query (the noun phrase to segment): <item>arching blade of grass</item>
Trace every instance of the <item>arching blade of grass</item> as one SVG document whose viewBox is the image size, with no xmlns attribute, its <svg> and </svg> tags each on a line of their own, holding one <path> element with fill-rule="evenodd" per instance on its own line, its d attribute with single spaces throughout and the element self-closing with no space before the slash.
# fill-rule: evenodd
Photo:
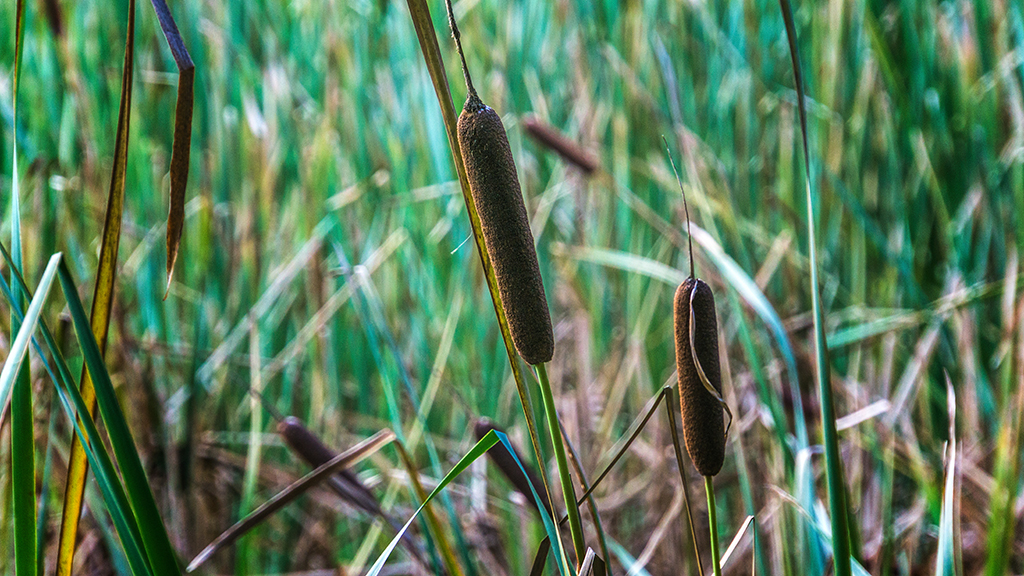
<svg viewBox="0 0 1024 576">
<path fill-rule="evenodd" d="M 151 0 L 162 30 L 179 72 L 177 98 L 175 110 L 174 133 L 170 166 L 170 195 L 167 231 L 167 261 L 166 265 L 167 281 L 164 298 L 166 299 L 173 277 L 174 267 L 178 256 L 185 215 L 184 207 L 189 167 L 191 134 L 194 97 L 193 89 L 195 72 L 194 64 L 186 48 L 165 0 Z"/>
<path fill-rule="evenodd" d="M 393 368 L 402 384 L 401 388 L 416 411 L 416 425 L 421 429 L 426 428 L 424 405 L 412 382 L 412 378 L 404 364 L 396 340 L 387 323 L 384 313 L 384 307 L 374 286 L 372 279 L 364 269 L 354 271 L 342 247 L 336 240 L 332 245 L 342 269 L 355 272 L 344 274 L 348 282 L 359 288 L 359 298 L 356 298 L 355 308 L 369 339 L 373 356 L 387 393 L 392 397 L 398 397 L 391 378 L 387 376 Z M 448 515 L 451 532 L 459 548 L 460 554 L 470 576 L 476 576 L 477 572 L 469 552 L 469 547 L 453 504 L 446 492 L 441 494 L 441 503 Z M 431 435 L 425 433 L 421 438 L 426 449 L 431 468 L 437 477 L 444 473 Z M 460 576 L 462 571 L 445 552 L 448 537 L 444 532 L 435 530 L 435 536 L 451 575 Z M 399 446 L 404 445 L 406 441 L 398 413 L 394 411 L 393 416 L 395 432 L 399 437 Z M 391 362 L 386 362 L 379 350 L 388 349 Z M 427 513 L 428 524 L 432 521 L 433 511 L 428 506 Z M 415 449 L 415 444 L 410 443 L 410 448 Z"/>
<path fill-rule="evenodd" d="M 593 483 L 588 485 L 583 481 L 584 493 L 577 499 L 577 506 L 580 506 L 589 499 L 594 491 L 632 444 L 650 420 L 661 402 L 665 400 L 666 409 L 683 489 L 689 527 L 694 549 L 694 555 L 698 568 L 698 573 L 704 575 L 703 568 L 700 564 L 700 554 L 693 525 L 689 502 L 688 481 L 686 477 L 676 425 L 675 416 L 670 401 L 673 385 L 668 383 L 649 399 L 637 417 L 612 449 L 613 454 Z M 540 576 L 543 572 L 546 555 L 550 545 L 550 538 L 545 538 L 540 545 L 531 570 L 531 576 Z M 565 523 L 568 517 L 564 515 L 558 524 Z M 605 546 L 610 546 L 611 539 L 605 539 Z"/>
<path fill-rule="evenodd" d="M 507 437 L 503 433 L 491 430 L 479 441 L 472 448 L 444 477 L 388 545 L 369 570 L 366 576 L 377 576 L 404 534 L 423 509 L 461 473 L 497 443 L 501 442 L 511 454 L 515 453 Z M 546 513 L 542 506 L 538 506 L 549 539 L 555 534 L 555 527 L 553 519 Z M 560 554 L 558 565 L 560 576 L 571 576 L 572 572 L 568 567 L 564 554 Z M 531 490 L 534 500 L 540 502 L 540 497 L 531 485 Z M 557 549 L 562 550 L 560 544 Z M 525 470 L 521 470 L 525 476 Z"/>
<path fill-rule="evenodd" d="M 754 524 L 755 517 L 748 515 L 724 553 L 721 558 L 721 564 L 723 569 L 724 569 L 732 555 L 734 553 L 746 532 L 748 527 Z M 756 529 L 751 532 L 756 538 Z"/>
<path fill-rule="evenodd" d="M 150 568 L 143 551 L 138 527 L 106 449 L 79 393 L 70 372 L 51 333 L 37 313 L 33 321 L 31 308 L 28 316 L 23 316 L 20 307 L 15 300 L 12 288 L 0 276 L 0 288 L 11 307 L 13 316 L 26 325 L 38 323 L 57 370 L 47 361 L 43 351 L 33 337 L 32 342 L 57 388 L 60 401 L 79 438 L 83 441 L 87 458 L 94 468 L 96 478 L 104 497 L 107 507 L 126 553 L 126 557 L 135 574 L 151 574 Z M 30 294 L 18 268 L 12 266 L 12 276 L 18 289 L 26 294 Z M 45 282 L 40 284 L 40 294 L 45 297 L 51 279 L 44 273 Z M 9 252 L 0 243 L 0 251 L 9 266 L 13 261 Z M 59 253 L 51 258 L 50 266 L 56 269 L 60 258 Z"/>
<path fill-rule="evenodd" d="M 297 498 L 310 488 L 320 482 L 328 479 L 340 469 L 356 464 L 379 450 L 394 440 L 396 436 L 389 430 L 385 429 L 331 459 L 293 483 L 277 494 L 219 536 L 198 554 L 187 567 L 186 572 L 191 572 L 197 569 L 218 551 L 232 543 L 277 511 Z"/>
<path fill-rule="evenodd" d="M 135 14 L 135 0 L 128 0 L 128 21 L 123 65 L 118 124 L 115 139 L 115 151 L 103 228 L 99 261 L 90 316 L 91 330 L 98 344 L 101 357 L 105 353 L 113 298 L 123 214 L 128 156 L 133 74 Z M 88 463 L 78 438 L 73 436 L 69 457 L 64 501 L 60 527 L 56 569 L 57 576 L 70 576 L 72 569 L 84 494 Z M 94 414 L 96 403 L 94 385 L 87 368 L 83 365 L 81 377 L 81 393 L 90 415 Z"/>
<path fill-rule="evenodd" d="M 133 511 L 139 523 L 139 529 L 145 550 L 155 574 L 168 576 L 180 574 L 174 550 L 169 541 L 167 533 L 127 423 L 121 410 L 96 340 L 93 335 L 73 279 L 66 264 L 62 259 L 59 271 L 59 278 L 72 319 L 73 326 L 83 352 L 85 363 L 94 382 L 97 400 L 116 460 L 123 477 L 127 495 Z"/>
<path fill-rule="evenodd" d="M 450 576 L 460 576 L 464 574 L 456 560 L 450 544 L 442 526 L 432 508 L 428 504 L 424 509 L 428 527 L 433 535 L 438 547 L 447 571 Z M 396 442 L 396 447 L 403 465 L 409 475 L 410 481 L 418 499 L 422 502 L 426 502 L 428 496 L 423 486 L 418 472 L 409 454 L 402 442 Z M 457 517 L 453 517 L 453 521 L 457 521 Z"/>
<path fill-rule="evenodd" d="M 594 552 L 592 548 L 588 548 L 578 574 L 578 576 L 604 576 L 606 573 L 606 567 L 604 561 Z"/>
<path fill-rule="evenodd" d="M 11 421 L 11 478 L 13 501 L 15 564 L 15 572 L 19 575 L 36 574 L 36 551 L 37 545 L 35 527 L 35 469 L 32 396 L 30 367 L 28 361 L 21 365 L 27 345 L 26 339 L 20 355 L 11 354 L 4 366 L 5 372 L 11 369 L 12 376 L 8 385 L 0 381 L 0 414 L 6 408 L 7 394 L 12 394 Z M 18 146 L 18 90 L 22 59 L 25 21 L 24 0 L 18 0 L 16 6 L 14 78 L 12 87 L 13 133 L 11 220 L 12 246 L 14 254 L 14 265 L 20 268 L 22 264 Z M 15 334 L 21 336 L 22 324 L 11 314 L 11 339 L 16 340 Z M 24 301 L 24 296 L 19 289 L 14 291 L 14 299 L 20 306 Z M 18 366 L 11 365 L 10 358 L 18 358 Z"/>
<path fill-rule="evenodd" d="M 819 289 L 815 223 L 815 196 L 812 186 L 803 77 L 798 53 L 795 27 L 790 0 L 779 0 L 787 34 L 798 99 L 797 107 L 799 116 L 803 148 L 807 211 L 808 243 L 813 320 L 815 362 L 816 366 L 815 374 L 819 388 L 829 502 L 832 530 L 834 569 L 836 576 L 850 576 L 851 570 L 850 548 L 844 479 L 838 444 L 833 397 L 830 380 L 830 369 L 828 361 L 828 349 L 825 333 L 825 322 Z"/>
<path fill-rule="evenodd" d="M 416 33 L 440 106 L 443 120 L 476 245 L 508 358 L 524 413 L 531 442 L 538 461 L 542 459 L 535 417 L 529 399 L 529 395 L 511 337 L 504 308 L 497 287 L 495 273 L 486 250 L 479 216 L 471 192 L 457 137 L 457 121 L 450 90 L 428 6 L 424 0 L 407 0 Z M 552 492 L 543 466 L 539 466 L 540 476 L 549 497 L 552 498 Z M 549 503 L 554 506 L 553 500 Z"/>
</svg>

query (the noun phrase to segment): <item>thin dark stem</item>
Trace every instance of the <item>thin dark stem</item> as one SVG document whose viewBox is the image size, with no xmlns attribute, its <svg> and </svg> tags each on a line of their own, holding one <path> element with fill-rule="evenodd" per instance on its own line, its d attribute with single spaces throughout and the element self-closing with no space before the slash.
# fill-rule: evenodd
<svg viewBox="0 0 1024 576">
<path fill-rule="evenodd" d="M 686 198 L 679 174 L 674 163 L 673 157 L 666 138 L 662 135 L 663 140 L 666 146 L 666 151 L 684 202 L 684 211 L 686 219 L 687 233 L 689 253 L 690 273 L 690 278 L 695 278 L 695 268 L 692 247 L 692 236 L 690 233 L 690 220 Z"/>
<path fill-rule="evenodd" d="M 272 406 L 268 400 L 264 397 L 262 393 L 250 388 L 249 391 L 251 395 L 258 399 L 264 408 L 277 422 L 281 422 L 284 420 L 284 416 Z"/>
<path fill-rule="evenodd" d="M 688 525 L 694 550 L 694 557 L 698 568 L 699 576 L 705 576 L 692 515 L 690 504 L 689 485 L 687 476 L 685 471 L 682 451 L 680 445 L 675 416 L 671 402 L 668 401 L 671 396 L 666 387 L 665 392 L 666 399 L 665 404 L 677 465 L 681 481 L 681 487 L 683 491 L 685 507 Z"/>
<path fill-rule="evenodd" d="M 468 90 L 468 99 L 478 96 L 477 95 L 471 79 L 461 43 L 461 36 L 456 22 L 454 16 L 451 0 L 446 0 L 446 7 L 449 25 L 456 43 L 457 49 L 461 60 L 461 64 Z"/>
</svg>

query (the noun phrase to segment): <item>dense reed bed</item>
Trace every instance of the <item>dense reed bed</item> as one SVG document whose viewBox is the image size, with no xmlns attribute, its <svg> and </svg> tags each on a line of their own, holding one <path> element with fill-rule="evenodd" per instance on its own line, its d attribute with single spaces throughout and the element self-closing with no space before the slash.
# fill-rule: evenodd
<svg viewBox="0 0 1024 576">
<path fill-rule="evenodd" d="M 528 469 L 544 471 L 557 517 L 565 513 L 555 456 L 548 441 L 536 457 L 478 256 L 442 116 L 406 2 L 184 2 L 169 6 L 196 70 L 181 245 L 168 291 L 166 235 L 172 176 L 180 69 L 149 6 L 138 5 L 122 221 L 105 364 L 131 436 L 103 420 L 122 450 L 134 443 L 169 539 L 184 566 L 220 533 L 320 464 L 296 458 L 250 389 L 339 454 L 388 428 L 396 439 L 336 478 L 363 506 L 321 484 L 265 520 L 200 568 L 211 574 L 362 574 L 445 474 L 479 441 L 474 426 L 484 417 L 506 431 Z M 721 394 L 733 417 L 713 488 L 724 574 L 825 574 L 830 569 L 830 509 L 815 362 L 804 156 L 793 71 L 780 5 L 772 1 L 639 2 L 454 2 L 476 87 L 506 131 L 550 317 L 553 356 L 545 366 L 565 438 L 577 497 L 583 497 L 654 397 L 676 382 L 675 290 L 690 276 L 686 215 L 661 136 L 677 156 L 687 199 L 696 268 L 714 296 L 717 342 Z M 950 573 L 999 575 L 1024 571 L 1020 500 L 1024 377 L 1024 225 L 1024 9 L 1016 2 L 825 1 L 792 6 L 806 96 L 809 171 L 815 199 L 817 267 L 853 563 L 873 574 Z M 68 278 L 91 306 L 116 158 L 128 3 L 25 2 L 26 22 L 15 116 L 13 33 L 17 2 L 0 4 L 0 241 L 20 230 L 26 282 L 35 291 L 54 252 L 62 252 Z M 686 497 L 667 418 L 657 409 L 592 495 L 601 530 L 587 505 L 580 506 L 585 541 L 616 574 L 697 573 L 688 510 L 706 573 L 711 563 L 705 500 Z M 479 458 L 444 490 L 386 567 L 397 573 L 529 574 L 545 531 L 541 511 L 496 459 Z M 0 543 L 14 543 L 15 508 L 28 483 L 12 483 L 12 446 L 33 446 L 41 563 L 54 574 L 73 431 L 44 361 L 31 349 L 31 419 L 5 412 L 0 429 Z M 74 562 L 76 574 L 129 574 L 133 565 L 99 481 L 89 473 Z M 57 289 L 40 311 L 75 378 L 87 362 L 67 299 Z M 429 4 L 455 104 L 467 96 L 440 2 Z M 12 351 L 18 318 L 2 300 L 0 357 Z M 0 574 L 15 572 L 14 545 L 0 546 Z M 684 460 L 690 497 L 703 491 L 701 474 Z M 522 365 L 537 415 L 544 409 L 533 375 Z M 8 216 L 17 172 L 21 222 Z"/>
</svg>

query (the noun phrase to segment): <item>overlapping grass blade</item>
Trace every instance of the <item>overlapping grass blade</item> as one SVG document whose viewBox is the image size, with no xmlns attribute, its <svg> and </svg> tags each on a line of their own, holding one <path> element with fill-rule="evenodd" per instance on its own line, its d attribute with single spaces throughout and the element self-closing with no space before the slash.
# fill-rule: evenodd
<svg viewBox="0 0 1024 576">
<path fill-rule="evenodd" d="M 119 468 L 123 476 L 127 496 L 137 520 L 145 551 L 155 574 L 168 576 L 180 573 L 175 555 L 127 423 L 121 410 L 96 340 L 93 335 L 71 274 L 65 262 L 61 261 L 59 277 L 72 319 L 72 323 L 84 355 L 86 365 L 94 382 L 97 400 Z"/>
<path fill-rule="evenodd" d="M 56 370 L 47 362 L 43 351 L 33 337 L 32 342 L 56 386 L 61 404 L 85 448 L 85 453 L 94 470 L 96 478 L 125 551 L 127 560 L 136 574 L 151 574 L 148 561 L 143 551 L 137 523 L 105 447 L 80 395 L 65 361 L 52 335 L 41 317 L 38 322 L 46 344 L 56 364 Z M 15 299 L 12 288 L 0 276 L 0 288 L 11 307 L 15 317 L 24 322 L 25 317 Z M 17 267 L 11 267 L 15 286 L 27 295 L 29 291 Z M 0 253 L 10 266 L 13 260 L 6 248 L 0 243 Z"/>
<path fill-rule="evenodd" d="M 396 436 L 389 430 L 385 429 L 338 455 L 291 484 L 219 536 L 198 554 L 186 568 L 186 572 L 192 572 L 198 568 L 219 550 L 231 544 L 271 515 L 300 496 L 318 483 L 328 479 L 340 469 L 354 465 L 376 452 L 394 440 Z"/>
<path fill-rule="evenodd" d="M 54 254 L 45 270 L 36 294 L 30 303 L 23 323 L 12 311 L 12 326 L 18 329 L 0 374 L 0 414 L 6 409 L 8 397 L 12 399 L 11 414 L 12 439 L 11 462 L 13 494 L 14 528 L 16 574 L 27 574 L 34 576 L 37 572 L 36 507 L 34 457 L 34 439 L 31 380 L 24 377 L 28 370 L 27 352 L 30 341 L 40 319 L 41 310 L 47 298 L 54 279 L 60 256 Z"/>
<path fill-rule="evenodd" d="M 105 353 L 112 304 L 123 215 L 129 145 L 134 55 L 135 0 L 128 0 L 126 39 L 122 75 L 118 122 L 115 140 L 115 151 L 103 228 L 98 266 L 90 315 L 91 329 L 98 344 L 101 357 Z M 56 571 L 57 576 L 70 576 L 72 567 L 84 494 L 88 463 L 78 438 L 73 436 L 69 458 L 59 536 Z M 81 393 L 91 416 L 96 409 L 94 385 L 87 368 L 83 365 L 81 377 Z"/>
<path fill-rule="evenodd" d="M 424 510 L 428 527 L 438 546 L 442 560 L 449 575 L 454 576 L 462 576 L 464 572 L 456 560 L 443 526 L 438 519 L 431 506 L 427 505 Z M 426 502 L 428 496 L 421 482 L 419 473 L 405 447 L 401 441 L 396 444 L 403 466 L 408 474 L 416 496 L 422 502 Z M 457 522 L 457 516 L 453 519 Z"/>
<path fill-rule="evenodd" d="M 503 443 L 509 452 L 514 454 L 514 450 L 507 437 L 503 433 L 491 430 L 467 452 L 443 479 L 437 485 L 389 544 L 371 567 L 366 576 L 377 576 L 406 531 L 422 510 L 462 472 L 477 459 L 486 454 L 489 449 L 499 442 Z M 560 542 L 556 536 L 553 540 L 558 543 L 555 556 L 561 559 L 557 563 L 560 576 L 570 576 L 573 572 L 569 568 Z M 549 540 L 555 535 L 555 525 L 553 520 L 540 505 L 538 506 Z M 531 491 L 536 502 L 540 497 L 531 485 Z"/>
<path fill-rule="evenodd" d="M 495 273 L 486 250 L 479 216 L 472 195 L 457 136 L 457 121 L 450 90 L 429 10 L 425 0 L 407 0 L 416 33 L 441 110 L 444 124 L 476 245 L 508 358 L 524 413 L 531 442 L 537 458 L 541 459 L 541 452 L 535 417 L 529 399 L 529 395 L 512 340 L 505 311 L 497 287 Z M 542 465 L 539 469 L 541 478 L 550 499 L 552 494 L 545 470 Z"/>
<path fill-rule="evenodd" d="M 35 493 L 35 468 L 31 376 L 28 361 L 21 365 L 27 345 L 26 340 L 20 355 L 11 355 L 3 368 L 7 371 L 9 365 L 13 375 L 9 388 L 0 383 L 0 414 L 6 407 L 8 393 L 12 394 L 11 421 L 11 465 L 14 525 L 15 557 L 15 572 L 20 575 L 35 574 L 36 570 Z M 18 0 L 16 4 L 14 76 L 12 91 L 13 128 L 14 136 L 12 167 L 11 229 L 15 265 L 20 268 L 22 264 L 22 252 L 18 147 L 18 90 L 24 41 L 25 15 L 24 0 Z M 11 324 L 12 341 L 22 332 L 20 323 L 12 313 Z M 14 298 L 19 305 L 25 300 L 20 290 L 15 290 Z M 15 368 L 9 360 L 16 357 L 19 363 Z"/>
<path fill-rule="evenodd" d="M 377 350 L 385 347 L 390 353 L 391 363 L 402 384 L 402 389 L 416 411 L 416 426 L 420 429 L 426 429 L 426 413 L 419 394 L 413 385 L 411 376 L 404 363 L 396 340 L 385 318 L 384 307 L 369 275 L 363 269 L 347 276 L 350 282 L 359 287 L 360 296 L 356 308 L 362 319 L 372 346 L 374 359 L 381 374 L 386 374 L 388 368 Z M 469 546 L 453 503 L 447 493 L 441 493 L 441 503 L 448 516 L 452 534 L 459 547 L 460 554 L 470 576 L 477 575 L 476 568 L 470 555 Z M 425 434 L 422 438 L 433 473 L 439 477 L 443 474 L 441 462 L 431 435 Z M 449 547 L 447 533 L 435 531 L 434 536 L 442 550 L 442 557 L 448 565 L 449 560 L 446 556 L 445 547 Z M 335 242 L 333 247 L 343 269 L 352 270 L 340 244 Z M 397 412 L 395 426 L 403 447 L 406 440 L 397 420 Z M 448 567 L 454 576 L 463 572 L 456 563 Z M 383 378 L 385 386 L 392 387 L 391 378 Z M 434 513 L 428 506 L 426 518 L 431 519 Z"/>
<path fill-rule="evenodd" d="M 32 299 L 25 313 L 24 320 L 20 318 L 20 314 L 12 311 L 12 317 L 18 320 L 19 328 L 11 346 L 7 357 L 0 372 L 0 412 L 4 411 L 15 386 L 15 381 L 24 368 L 24 360 L 35 329 L 40 319 L 41 311 L 53 282 L 61 256 L 57 254 L 51 257 L 38 287 L 36 295 Z M 13 296 L 18 291 L 12 291 Z"/>
<path fill-rule="evenodd" d="M 185 217 L 184 207 L 189 168 L 190 150 L 194 97 L 193 91 L 195 72 L 194 64 L 184 44 L 173 17 L 164 0 L 151 0 L 162 30 L 179 72 L 177 98 L 175 109 L 174 133 L 170 166 L 170 195 L 167 231 L 167 261 L 166 265 L 167 281 L 164 298 L 166 299 L 173 277 L 173 272 L 178 255 Z"/>
<path fill-rule="evenodd" d="M 417 412 L 417 427 L 425 427 L 425 413 L 421 410 L 423 406 L 403 363 L 397 345 L 384 317 L 382 307 L 368 274 L 364 271 L 344 274 L 346 283 L 359 291 L 355 306 L 371 344 L 370 349 L 384 388 L 389 414 L 400 446 L 404 446 L 406 440 L 401 423 L 401 415 L 398 409 L 397 399 L 400 393 L 396 391 L 392 380 L 390 366 L 394 369 L 402 383 L 402 389 Z M 458 543 L 463 562 L 471 576 L 476 573 L 457 513 L 447 494 L 441 494 L 442 505 L 448 515 L 452 533 Z M 442 558 L 453 576 L 461 576 L 462 570 L 450 554 L 451 549 L 446 532 L 438 529 L 440 525 L 434 515 L 432 508 L 428 507 L 426 512 L 427 522 L 439 546 Z M 424 434 L 423 439 L 433 472 L 438 476 L 443 473 L 438 455 L 431 436 Z M 343 270 L 353 270 L 339 242 L 332 242 L 335 253 Z M 386 363 L 380 350 L 386 347 L 390 353 L 391 364 Z M 410 461 L 406 463 L 411 475 L 416 475 Z M 414 477 L 414 489 L 419 479 Z"/>
<path fill-rule="evenodd" d="M 813 318 L 815 373 L 820 395 L 821 412 L 832 534 L 834 568 L 836 576 L 850 576 L 851 571 L 850 542 L 849 538 L 845 489 L 836 428 L 833 396 L 831 387 L 824 314 L 819 288 L 816 240 L 815 195 L 812 188 L 811 158 L 809 152 L 804 86 L 792 9 L 789 0 L 779 0 L 788 40 L 798 98 L 797 107 L 799 116 L 804 157 L 804 171 L 807 209 L 808 247 Z"/>
</svg>

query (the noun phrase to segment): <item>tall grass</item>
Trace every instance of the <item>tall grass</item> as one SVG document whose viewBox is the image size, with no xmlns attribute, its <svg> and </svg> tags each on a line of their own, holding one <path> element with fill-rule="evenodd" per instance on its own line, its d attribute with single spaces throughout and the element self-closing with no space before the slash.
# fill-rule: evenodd
<svg viewBox="0 0 1024 576">
<path fill-rule="evenodd" d="M 633 419 L 672 376 L 671 291 L 686 271 L 682 207 L 659 137 L 671 134 L 681 155 L 700 271 L 717 293 L 726 397 L 736 417 L 725 466 L 715 481 L 717 525 L 725 543 L 755 514 L 757 542 L 743 536 L 723 570 L 744 572 L 758 549 L 758 573 L 793 575 L 826 570 L 834 528 L 820 512 L 827 499 L 821 393 L 815 383 L 807 210 L 816 221 L 817 272 L 840 459 L 848 495 L 851 558 L 872 574 L 934 572 L 951 509 L 958 512 L 963 574 L 1021 572 L 1024 559 L 1012 544 L 1019 483 L 1022 313 L 1020 270 L 1024 206 L 1024 15 L 1019 3 L 826 0 L 794 4 L 793 23 L 805 76 L 810 178 L 805 180 L 797 96 L 782 15 L 775 0 L 639 3 L 525 0 L 517 3 L 455 2 L 454 15 L 478 48 L 466 55 L 475 80 L 508 129 L 555 324 L 556 356 L 548 368 L 556 410 L 591 481 Z M 261 438 L 260 466 L 251 475 L 253 502 L 263 502 L 305 473 L 263 420 L 254 428 L 247 390 L 258 368 L 264 393 L 280 411 L 297 415 L 331 446 L 351 446 L 398 421 L 409 440 L 409 456 L 428 492 L 473 447 L 472 422 L 488 416 L 551 478 L 554 452 L 532 443 L 479 262 L 437 100 L 405 2 L 185 2 L 170 5 L 195 67 L 193 131 L 178 261 L 167 299 L 166 227 L 179 75 L 157 20 L 139 11 L 122 232 L 105 366 L 173 550 L 189 559 L 239 518 L 249 437 Z M 62 252 L 77 292 L 89 296 L 95 283 L 113 161 L 126 27 L 124 3 L 60 3 L 60 37 L 34 3 L 27 3 L 17 114 L 12 105 L 16 2 L 0 4 L 0 199 L 8 210 L 17 173 L 26 284 L 35 290 L 52 253 Z M 694 568 L 693 546 L 676 497 L 682 488 L 665 419 L 653 418 L 594 493 L 614 573 L 661 573 Z M 503 478 L 480 461 L 455 479 L 436 501 L 460 564 L 481 574 L 528 574 L 545 529 Z M 29 352 L 35 479 L 48 487 L 41 552 L 51 574 L 69 447 L 76 431 L 75 377 L 86 362 L 56 290 L 39 311 L 68 367 L 68 388 L 51 350 Z M 375 520 L 316 490 L 273 515 L 250 533 L 250 564 L 265 574 L 353 564 Z M 126 515 L 105 501 L 120 501 L 113 477 L 95 452 L 76 558 L 84 570 L 128 571 L 147 563 Z M 355 469 L 393 517 L 408 518 L 418 506 L 407 470 L 387 448 Z M 600 166 L 590 177 L 527 137 L 521 118 L 535 116 L 594 153 Z M 0 433 L 0 541 L 13 543 L 14 523 L 8 416 Z M 439 43 L 455 102 L 463 99 L 457 56 L 448 42 Z M 956 395 L 956 463 L 947 460 L 950 422 L 944 371 Z M 704 504 L 693 499 L 693 516 L 705 567 L 710 561 Z M 43 432 L 53 411 L 52 473 L 43 476 Z M 210 559 L 210 572 L 230 573 L 237 561 L 227 551 Z M 430 3 L 434 29 L 443 40 L 446 24 L 440 4 Z M 0 552 L 0 573 L 15 571 L 14 547 Z M 476 552 L 497 545 L 507 552 L 504 564 Z M 0 222 L 0 236 L 7 244 L 16 225 L 9 215 Z M 948 492 L 946 469 L 960 473 L 960 491 Z M 2 332 L 13 335 L 8 302 L 3 299 Z M 196 374 L 234 331 L 237 341 Z M 582 524 L 592 546 L 593 520 L 583 507 Z M 367 542 L 368 565 L 387 543 Z M 536 392 L 525 399 L 535 414 L 543 408 Z M 804 181 L 818 191 L 810 207 Z"/>
</svg>

